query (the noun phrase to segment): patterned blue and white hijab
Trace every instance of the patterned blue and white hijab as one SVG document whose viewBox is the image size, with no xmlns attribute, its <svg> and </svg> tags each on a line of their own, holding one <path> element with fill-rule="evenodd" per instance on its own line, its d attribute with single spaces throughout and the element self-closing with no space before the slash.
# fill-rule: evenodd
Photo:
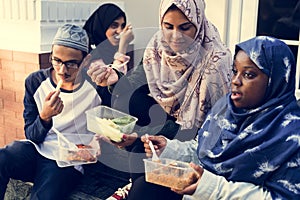
<svg viewBox="0 0 300 200">
<path fill-rule="evenodd" d="M 274 198 L 285 199 L 300 199 L 300 111 L 294 94 L 295 90 L 295 76 L 296 70 L 295 61 L 292 53 L 285 43 L 277 39 L 271 37 L 259 36 L 236 45 L 236 53 L 240 50 L 245 51 L 250 58 L 269 78 L 269 82 L 264 102 L 260 107 L 249 110 L 235 108 L 230 99 L 230 94 L 223 98 L 213 107 L 211 111 L 199 132 L 199 145 L 197 150 L 199 158 L 205 169 L 219 175 L 223 176 L 228 180 L 242 182 L 250 182 L 256 185 L 259 185 L 269 190 Z"/>
</svg>

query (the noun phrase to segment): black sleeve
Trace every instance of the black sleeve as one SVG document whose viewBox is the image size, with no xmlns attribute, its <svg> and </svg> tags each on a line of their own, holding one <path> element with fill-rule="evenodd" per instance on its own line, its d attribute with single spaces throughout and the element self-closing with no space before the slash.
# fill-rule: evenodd
<svg viewBox="0 0 300 200">
<path fill-rule="evenodd" d="M 37 89 L 40 85 L 42 81 L 44 81 L 47 77 L 46 73 L 48 72 L 51 73 L 49 71 L 45 71 L 41 70 L 41 71 L 34 73 L 33 73 L 26 78 L 25 83 L 25 94 L 23 102 L 24 104 L 24 110 L 23 115 L 25 123 L 25 134 L 26 138 L 31 140 L 37 144 L 43 142 L 48 132 L 52 126 L 52 121 L 48 124 L 43 123 L 43 122 L 39 116 L 39 112 L 34 98 L 34 94 Z"/>
</svg>

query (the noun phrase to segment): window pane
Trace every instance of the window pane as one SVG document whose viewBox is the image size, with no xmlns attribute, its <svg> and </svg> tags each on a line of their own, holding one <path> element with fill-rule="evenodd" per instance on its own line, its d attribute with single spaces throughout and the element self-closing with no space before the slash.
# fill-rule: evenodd
<svg viewBox="0 0 300 200">
<path fill-rule="evenodd" d="M 259 3 L 258 18 L 257 35 L 268 35 L 273 36 L 280 39 L 289 40 L 299 40 L 300 8 L 300 0 L 260 0 Z"/>
</svg>

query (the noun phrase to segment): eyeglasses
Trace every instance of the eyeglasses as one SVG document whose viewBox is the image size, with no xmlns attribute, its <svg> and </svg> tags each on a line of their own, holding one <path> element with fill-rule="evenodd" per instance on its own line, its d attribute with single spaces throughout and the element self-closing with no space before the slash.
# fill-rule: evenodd
<svg viewBox="0 0 300 200">
<path fill-rule="evenodd" d="M 55 58 L 51 58 L 51 62 L 53 66 L 57 66 L 62 67 L 64 65 L 65 65 L 67 69 L 78 69 L 78 68 L 81 63 L 80 61 L 66 61 L 64 62 L 60 60 Z"/>
</svg>

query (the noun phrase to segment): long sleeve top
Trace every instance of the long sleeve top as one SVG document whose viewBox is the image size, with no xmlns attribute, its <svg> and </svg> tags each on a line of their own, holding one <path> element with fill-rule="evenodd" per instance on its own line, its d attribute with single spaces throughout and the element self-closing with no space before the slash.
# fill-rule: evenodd
<svg viewBox="0 0 300 200">
<path fill-rule="evenodd" d="M 196 190 L 193 195 L 184 195 L 183 200 L 204 200 L 227 199 L 254 200 L 267 200 L 272 199 L 270 192 L 262 188 L 251 183 L 241 182 L 237 182 L 227 181 L 224 177 L 216 175 L 204 169 L 201 179 L 198 185 Z M 184 142 L 181 142 L 177 140 L 168 140 L 167 145 L 162 154 L 161 153 L 161 158 L 169 158 L 186 162 L 192 162 L 196 164 L 201 165 L 197 156 L 196 151 L 198 144 L 196 140 L 192 140 Z"/>
<path fill-rule="evenodd" d="M 84 75 L 84 80 L 79 87 L 72 91 L 69 91 L 61 89 L 60 97 L 64 104 L 63 111 L 58 115 L 53 117 L 51 123 L 47 125 L 43 122 L 39 116 L 39 114 L 42 110 L 45 98 L 51 91 L 55 90 L 56 85 L 51 78 L 51 71 L 53 68 L 40 70 L 31 74 L 26 78 L 25 85 L 24 108 L 23 116 L 25 121 L 25 135 L 28 140 L 33 143 L 40 154 L 49 159 L 56 159 L 58 149 L 57 136 L 50 128 L 54 127 L 62 133 L 88 133 L 86 123 L 86 116 L 85 111 L 101 104 L 101 99 L 97 92 L 96 86 L 89 79 L 89 77 Z"/>
</svg>

